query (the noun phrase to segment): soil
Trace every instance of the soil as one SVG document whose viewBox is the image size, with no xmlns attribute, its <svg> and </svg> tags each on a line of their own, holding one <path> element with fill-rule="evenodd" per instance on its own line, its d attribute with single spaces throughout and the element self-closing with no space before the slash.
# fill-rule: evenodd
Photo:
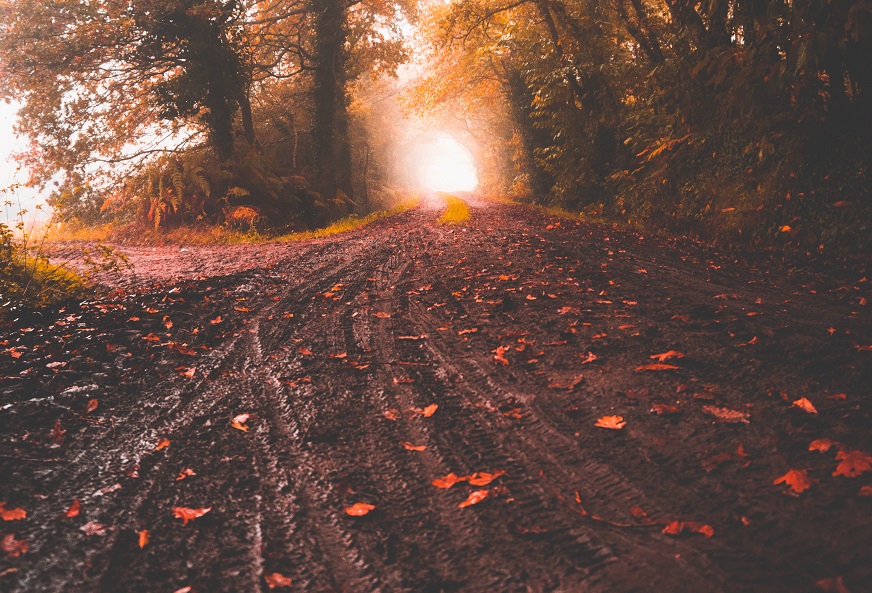
<svg viewBox="0 0 872 593">
<path fill-rule="evenodd" d="M 134 268 L 109 278 L 113 291 L 103 298 L 20 316 L 0 331 L 0 500 L 27 518 L 0 522 L 0 589 L 11 592 L 241 592 L 270 590 L 266 577 L 279 572 L 299 591 L 736 592 L 871 591 L 872 563 L 872 471 L 863 471 L 863 454 L 872 452 L 872 319 L 865 299 L 872 298 L 863 268 L 811 273 L 771 259 L 751 263 L 692 244 L 671 242 L 598 225 L 561 220 L 526 208 L 471 200 L 472 218 L 462 225 L 437 225 L 440 205 L 434 202 L 341 236 L 297 243 L 252 246 L 124 248 Z M 462 481 L 439 489 L 434 478 L 505 472 L 484 486 Z M 810 486 L 800 493 L 776 480 L 791 470 L 804 470 Z M 663 359 L 672 369 L 639 370 L 672 349 L 685 355 Z M 175 508 L 210 509 L 187 523 L 173 515 Z M 627 425 L 618 430 L 595 426 L 606 416 L 620 416 Z M 853 453 L 856 477 L 833 475 Z M 375 506 L 362 517 L 346 513 L 356 502 Z M 817 438 L 834 441 L 826 452 L 808 450 Z M 476 505 L 460 506 L 476 491 L 488 492 Z M 817 413 L 792 404 L 805 397 Z"/>
</svg>

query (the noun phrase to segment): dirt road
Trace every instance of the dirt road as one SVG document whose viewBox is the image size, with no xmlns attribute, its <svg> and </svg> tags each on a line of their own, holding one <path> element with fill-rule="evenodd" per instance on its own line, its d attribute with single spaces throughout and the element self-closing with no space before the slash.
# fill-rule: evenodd
<svg viewBox="0 0 872 593">
<path fill-rule="evenodd" d="M 598 226 L 559 220 L 521 207 L 474 202 L 469 223 L 440 227 L 438 204 L 426 205 L 337 238 L 253 247 L 129 250 L 138 275 L 117 280 L 119 291 L 109 298 L 19 320 L 0 331 L 0 499 L 10 520 L 0 522 L 0 589 L 12 592 L 238 592 L 280 590 L 327 592 L 400 591 L 573 592 L 870 591 L 872 538 L 871 453 L 872 328 L 864 270 L 848 271 L 839 281 L 825 275 L 791 274 L 783 265 L 752 266 L 712 252 Z M 445 489 L 431 483 L 452 473 L 464 479 Z M 173 509 L 199 509 L 200 516 L 184 522 Z M 809 451 L 810 443 L 830 439 L 828 451 Z"/>
</svg>

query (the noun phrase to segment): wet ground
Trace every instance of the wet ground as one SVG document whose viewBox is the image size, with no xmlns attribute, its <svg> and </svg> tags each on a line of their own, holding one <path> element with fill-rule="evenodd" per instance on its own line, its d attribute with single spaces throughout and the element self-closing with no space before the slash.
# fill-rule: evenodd
<svg viewBox="0 0 872 593">
<path fill-rule="evenodd" d="M 126 249 L 134 269 L 110 280 L 117 290 L 108 297 L 18 319 L 0 331 L 0 512 L 0 587 L 4 591 L 127 592 L 368 591 L 607 592 L 870 591 L 872 536 L 872 326 L 866 270 L 849 268 L 834 275 L 796 271 L 761 256 L 755 266 L 703 248 L 550 217 L 519 206 L 472 202 L 472 218 L 467 224 L 440 227 L 438 203 L 421 207 L 343 236 L 307 242 L 214 248 L 176 246 Z"/>
</svg>

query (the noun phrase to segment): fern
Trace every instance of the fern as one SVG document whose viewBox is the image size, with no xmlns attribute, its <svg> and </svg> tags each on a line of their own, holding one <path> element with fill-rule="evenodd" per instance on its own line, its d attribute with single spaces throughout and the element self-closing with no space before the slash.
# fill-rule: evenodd
<svg viewBox="0 0 872 593">
<path fill-rule="evenodd" d="M 206 175 L 206 170 L 200 166 L 196 166 L 191 172 L 191 176 L 194 181 L 207 198 L 211 196 L 211 189 L 209 181 Z"/>
</svg>

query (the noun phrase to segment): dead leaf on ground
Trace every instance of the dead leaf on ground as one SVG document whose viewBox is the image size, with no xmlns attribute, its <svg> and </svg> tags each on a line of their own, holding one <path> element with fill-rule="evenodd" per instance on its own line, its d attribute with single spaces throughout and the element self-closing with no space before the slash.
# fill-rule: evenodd
<svg viewBox="0 0 872 593">
<path fill-rule="evenodd" d="M 680 358 L 684 358 L 685 354 L 681 352 L 674 350 L 670 350 L 663 353 L 652 355 L 648 358 L 655 359 L 662 364 L 668 360 Z"/>
<path fill-rule="evenodd" d="M 655 371 L 666 371 L 677 370 L 681 368 L 673 365 L 658 363 L 652 363 L 639 366 L 635 370 L 636 372 Z"/>
<path fill-rule="evenodd" d="M 598 419 L 595 425 L 597 427 L 615 430 L 620 430 L 624 428 L 626 424 L 622 416 L 605 416 Z"/>
<path fill-rule="evenodd" d="M 426 450 L 426 445 L 415 445 L 409 442 L 402 442 L 401 445 L 406 449 L 412 451 L 422 451 Z"/>
<path fill-rule="evenodd" d="M 583 358 L 581 364 L 588 364 L 593 362 L 597 360 L 598 358 L 595 354 L 591 352 L 587 352 L 587 353 Z"/>
<path fill-rule="evenodd" d="M 479 503 L 488 497 L 490 491 L 486 490 L 477 490 L 470 493 L 467 499 L 458 505 L 459 508 L 463 508 L 471 506 Z"/>
<path fill-rule="evenodd" d="M 807 472 L 809 470 L 800 470 L 790 469 L 785 475 L 778 478 L 773 482 L 773 485 L 784 484 L 789 487 L 794 493 L 799 494 L 809 489 L 814 481 L 808 477 Z"/>
<path fill-rule="evenodd" d="M 478 328 L 469 328 L 471 329 L 466 329 L 460 330 L 456 333 L 459 335 L 463 335 L 468 334 L 475 333 L 479 331 Z"/>
<path fill-rule="evenodd" d="M 430 417 L 436 412 L 438 408 L 438 404 L 431 404 L 422 409 L 421 413 L 425 418 Z"/>
<path fill-rule="evenodd" d="M 96 410 L 97 409 L 99 404 L 98 399 L 94 398 L 90 399 L 87 405 L 86 409 L 86 413 L 90 413 Z"/>
<path fill-rule="evenodd" d="M 504 357 L 504 355 L 509 349 L 510 347 L 500 346 L 493 350 L 494 356 L 494 361 L 505 366 L 509 365 L 509 360 Z"/>
<path fill-rule="evenodd" d="M 726 423 L 741 423 L 750 424 L 748 413 L 710 405 L 706 405 L 701 409 L 706 413 L 715 417 L 719 420 Z"/>
<path fill-rule="evenodd" d="M 138 533 L 138 544 L 141 549 L 147 545 L 149 541 L 149 530 L 140 530 Z"/>
<path fill-rule="evenodd" d="M 354 516 L 357 517 L 366 515 L 377 507 L 373 505 L 365 503 L 358 502 L 350 506 L 345 508 L 345 513 L 350 516 Z"/>
<path fill-rule="evenodd" d="M 90 521 L 78 528 L 87 535 L 92 536 L 96 535 L 98 536 L 102 536 L 106 535 L 106 525 L 94 521 Z"/>
<path fill-rule="evenodd" d="M 79 500 L 74 500 L 70 505 L 65 513 L 65 517 L 70 518 L 74 518 L 80 514 L 81 506 Z"/>
<path fill-rule="evenodd" d="M 384 412 L 384 416 L 388 419 L 394 421 L 398 420 L 398 410 L 394 409 L 389 409 Z"/>
<path fill-rule="evenodd" d="M 703 468 L 708 472 L 712 472 L 723 464 L 730 462 L 738 462 L 743 464 L 743 467 L 748 467 L 751 463 L 747 460 L 749 456 L 745 452 L 742 444 L 739 444 L 736 451 L 733 453 L 721 453 L 703 461 L 702 464 Z"/>
<path fill-rule="evenodd" d="M 180 472 L 176 478 L 176 481 L 180 481 L 183 480 L 188 477 L 196 475 L 196 473 L 191 469 L 190 468 L 186 468 Z"/>
<path fill-rule="evenodd" d="M 372 314 L 376 317 L 382 319 L 386 319 L 391 317 L 391 314 L 386 312 L 379 311 Z"/>
<path fill-rule="evenodd" d="M 506 473 L 504 470 L 498 470 L 492 473 L 484 472 L 476 472 L 466 477 L 470 484 L 476 486 L 485 486 Z"/>
<path fill-rule="evenodd" d="M 0 502 L 0 517 L 5 521 L 20 520 L 26 518 L 27 512 L 21 508 L 13 507 L 7 508 L 5 502 Z"/>
<path fill-rule="evenodd" d="M 714 529 L 709 525 L 693 521 L 682 521 L 674 520 L 667 524 L 662 531 L 662 533 L 677 536 L 684 532 L 689 532 L 701 534 L 710 539 L 714 534 Z"/>
<path fill-rule="evenodd" d="M 836 459 L 841 461 L 832 476 L 843 476 L 851 478 L 856 477 L 868 471 L 872 471 L 872 456 L 861 451 L 857 450 L 841 449 L 837 454 Z"/>
<path fill-rule="evenodd" d="M 868 497 L 872 497 L 872 485 L 866 485 L 862 487 L 861 488 L 858 493 L 859 496 Z"/>
<path fill-rule="evenodd" d="M 201 517 L 211 511 L 211 507 L 201 508 L 175 507 L 173 509 L 173 514 L 175 517 L 183 519 L 183 524 L 187 524 L 191 520 Z"/>
<path fill-rule="evenodd" d="M 816 414 L 818 413 L 814 405 L 806 398 L 804 397 L 799 399 L 792 402 L 792 406 L 797 407 L 810 414 Z"/>
<path fill-rule="evenodd" d="M 55 445 L 60 445 L 66 432 L 66 430 L 62 428 L 60 420 L 57 420 L 55 423 L 51 432 L 52 443 Z"/>
<path fill-rule="evenodd" d="M 808 451 L 818 451 L 822 453 L 830 450 L 836 443 L 830 439 L 826 438 L 818 439 L 811 442 L 808 447 Z"/>
<path fill-rule="evenodd" d="M 827 593 L 851 593 L 851 592 L 844 583 L 844 580 L 842 576 L 835 577 L 819 580 L 815 583 L 819 589 Z"/>
<path fill-rule="evenodd" d="M 160 450 L 166 448 L 170 445 L 170 440 L 169 440 L 165 438 L 161 438 L 157 444 L 154 450 Z"/>
<path fill-rule="evenodd" d="M 19 556 L 22 554 L 27 553 L 29 546 L 28 542 L 24 540 L 16 540 L 14 534 L 10 533 L 4 535 L 0 541 L 0 547 L 7 556 L 14 558 Z"/>
<path fill-rule="evenodd" d="M 292 580 L 277 572 L 272 573 L 264 576 L 265 581 L 269 589 L 291 587 L 292 583 Z"/>
<path fill-rule="evenodd" d="M 452 472 L 445 476 L 441 478 L 433 479 L 432 484 L 434 487 L 445 489 L 450 488 L 458 482 L 465 481 L 469 478 L 465 477 L 461 477 Z"/>
<path fill-rule="evenodd" d="M 649 411 L 650 413 L 654 413 L 658 415 L 669 415 L 681 413 L 678 407 L 672 405 L 660 403 L 653 403 Z"/>
<path fill-rule="evenodd" d="M 231 427 L 241 431 L 246 432 L 249 430 L 249 425 L 245 424 L 249 419 L 251 415 L 243 413 L 236 416 L 231 420 Z"/>
</svg>

